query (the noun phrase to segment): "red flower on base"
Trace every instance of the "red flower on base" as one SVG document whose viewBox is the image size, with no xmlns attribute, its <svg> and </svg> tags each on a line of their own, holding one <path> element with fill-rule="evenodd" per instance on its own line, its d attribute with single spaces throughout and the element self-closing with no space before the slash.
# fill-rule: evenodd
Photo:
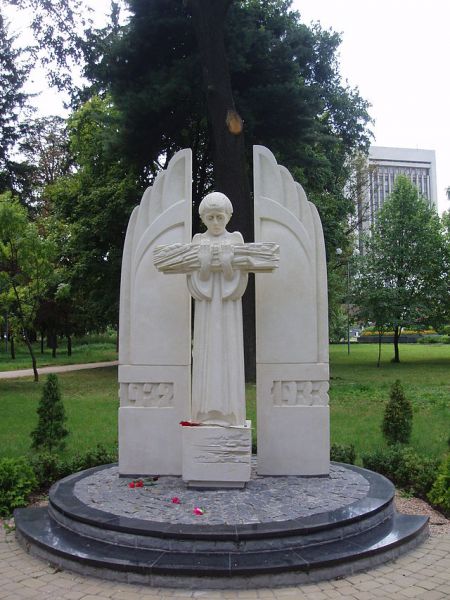
<svg viewBox="0 0 450 600">
<path fill-rule="evenodd" d="M 173 497 L 171 500 L 172 503 L 177 504 L 181 504 L 181 502 L 180 498 L 176 497 Z"/>
<path fill-rule="evenodd" d="M 195 507 L 193 510 L 193 514 L 198 515 L 204 515 L 205 512 L 204 509 L 203 509 L 199 507 Z"/>
</svg>

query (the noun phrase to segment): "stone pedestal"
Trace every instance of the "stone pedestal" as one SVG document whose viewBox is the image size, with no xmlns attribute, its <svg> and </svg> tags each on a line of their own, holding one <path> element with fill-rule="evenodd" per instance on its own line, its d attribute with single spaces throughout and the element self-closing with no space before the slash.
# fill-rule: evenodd
<svg viewBox="0 0 450 600">
<path fill-rule="evenodd" d="M 251 466 L 251 421 L 247 421 L 245 427 L 225 427 L 204 425 L 196 427 L 182 427 L 183 460 L 182 465 L 182 477 L 189 487 L 214 488 L 242 488 L 250 480 Z"/>
</svg>

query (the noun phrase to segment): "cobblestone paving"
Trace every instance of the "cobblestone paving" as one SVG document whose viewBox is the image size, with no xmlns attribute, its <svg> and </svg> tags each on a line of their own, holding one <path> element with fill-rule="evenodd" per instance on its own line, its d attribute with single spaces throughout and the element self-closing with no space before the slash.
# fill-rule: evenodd
<svg viewBox="0 0 450 600">
<path fill-rule="evenodd" d="M 165 600 L 177 598 L 188 598 L 210 600 L 243 600 L 247 599 L 296 600 L 402 600 L 412 598 L 423 600 L 442 600 L 450 598 L 450 534 L 432 537 L 416 549 L 394 561 L 367 572 L 359 573 L 342 579 L 289 587 L 240 591 L 220 590 L 193 590 L 153 588 L 107 581 L 73 574 L 69 572 L 56 570 L 42 561 L 28 555 L 17 543 L 13 533 L 8 534 L 0 527 L 0 600 L 96 600 L 101 599 L 124 600 Z"/>
<path fill-rule="evenodd" d="M 259 523 L 294 519 L 337 509 L 350 504 L 367 495 L 369 484 L 363 476 L 349 469 L 332 465 L 329 478 L 275 477 L 259 477 L 253 467 L 251 480 L 243 490 L 228 490 L 200 491 L 188 489 L 179 477 L 161 477 L 155 482 L 148 480 L 148 484 L 140 488 L 129 489 L 130 479 L 119 478 L 117 466 L 102 470 L 76 483 L 74 493 L 81 501 L 91 507 L 118 515 L 148 520 L 174 523 L 229 524 Z M 194 507 L 203 508 L 206 512 L 200 516 L 193 514 Z M 179 499 L 180 504 L 171 502 L 173 498 Z"/>
</svg>

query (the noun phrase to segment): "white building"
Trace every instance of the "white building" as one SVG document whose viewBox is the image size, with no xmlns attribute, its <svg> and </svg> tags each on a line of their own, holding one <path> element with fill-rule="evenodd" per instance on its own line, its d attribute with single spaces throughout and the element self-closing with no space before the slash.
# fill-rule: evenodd
<svg viewBox="0 0 450 600">
<path fill-rule="evenodd" d="M 434 150 L 370 146 L 368 161 L 368 180 L 363 192 L 358 200 L 358 225 L 360 233 L 367 231 L 376 219 L 376 214 L 383 204 L 388 195 L 392 192 L 395 180 L 398 174 L 406 175 L 417 187 L 421 195 L 437 210 L 436 160 Z"/>
</svg>

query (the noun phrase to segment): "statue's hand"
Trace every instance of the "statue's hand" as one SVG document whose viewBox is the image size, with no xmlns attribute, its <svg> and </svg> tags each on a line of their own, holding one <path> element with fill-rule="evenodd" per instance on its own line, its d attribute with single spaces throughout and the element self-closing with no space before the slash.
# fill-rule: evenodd
<svg viewBox="0 0 450 600">
<path fill-rule="evenodd" d="M 198 256 L 200 264 L 199 276 L 202 281 L 204 281 L 208 279 L 210 275 L 211 259 L 212 261 L 211 246 L 208 244 L 200 244 L 198 250 Z"/>
<path fill-rule="evenodd" d="M 220 263 L 222 266 L 222 270 L 224 274 L 225 279 L 230 280 L 233 276 L 233 269 L 231 264 L 234 253 L 232 246 L 229 244 L 221 244 L 219 251 L 219 255 Z"/>
</svg>

